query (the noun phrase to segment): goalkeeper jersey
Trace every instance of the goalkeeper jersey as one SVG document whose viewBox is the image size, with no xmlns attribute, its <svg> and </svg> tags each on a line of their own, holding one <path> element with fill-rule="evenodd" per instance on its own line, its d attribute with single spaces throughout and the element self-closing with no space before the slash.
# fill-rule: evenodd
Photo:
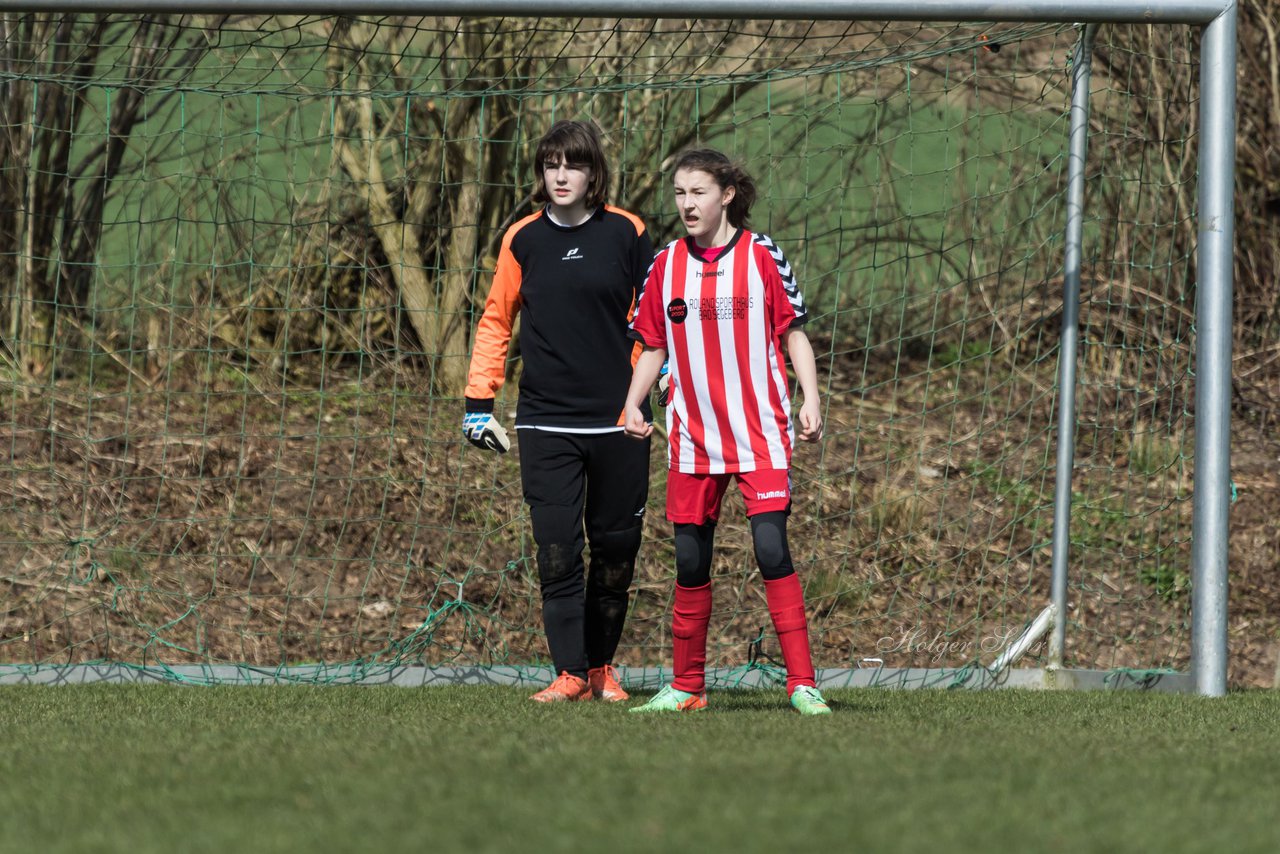
<svg viewBox="0 0 1280 854">
<path fill-rule="evenodd" d="M 582 432 L 619 430 L 631 372 L 640 347 L 628 337 L 628 326 L 654 252 L 641 219 L 626 211 L 605 205 L 579 226 L 562 226 L 541 210 L 516 222 L 504 235 L 492 284 L 475 337 L 466 387 L 467 411 L 491 411 L 494 397 L 504 383 L 507 352 L 518 314 L 520 318 L 519 353 L 522 363 L 515 426 Z"/>
<path fill-rule="evenodd" d="M 781 343 L 783 333 L 807 320 L 807 311 L 790 266 L 780 249 L 768 236 L 739 229 L 721 253 L 710 261 L 688 236 L 665 246 L 653 263 L 632 326 L 632 336 L 646 345 L 667 350 L 672 392 L 667 410 L 669 469 L 692 474 L 717 474 L 788 468 L 794 441 L 786 370 Z"/>
</svg>

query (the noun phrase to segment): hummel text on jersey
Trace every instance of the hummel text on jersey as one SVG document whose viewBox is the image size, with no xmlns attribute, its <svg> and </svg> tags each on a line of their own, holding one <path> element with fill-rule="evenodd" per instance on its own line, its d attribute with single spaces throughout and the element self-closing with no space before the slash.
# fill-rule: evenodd
<svg viewBox="0 0 1280 854">
<path fill-rule="evenodd" d="M 762 500 L 778 498 L 789 498 L 789 494 L 787 490 L 774 490 L 767 492 L 760 492 L 756 495 L 757 500 Z"/>
</svg>

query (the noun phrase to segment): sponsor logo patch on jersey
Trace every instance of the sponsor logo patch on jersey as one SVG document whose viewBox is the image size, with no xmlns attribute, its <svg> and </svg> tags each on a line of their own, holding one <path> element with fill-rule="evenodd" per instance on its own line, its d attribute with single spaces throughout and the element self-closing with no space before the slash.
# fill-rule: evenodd
<svg viewBox="0 0 1280 854">
<path fill-rule="evenodd" d="M 737 297 L 708 297 L 691 299 L 688 304 L 688 313 L 697 317 L 702 320 L 737 320 L 746 317 L 748 309 L 753 305 L 752 297 Z"/>
<path fill-rule="evenodd" d="M 579 247 L 575 247 L 568 250 L 561 260 L 563 261 L 580 260 L 584 258 L 585 256 L 579 254 Z"/>
<path fill-rule="evenodd" d="M 686 302 L 681 298 L 675 298 L 669 302 L 666 311 L 668 317 L 673 324 L 680 324 L 684 322 L 688 314 L 688 308 Z"/>
</svg>

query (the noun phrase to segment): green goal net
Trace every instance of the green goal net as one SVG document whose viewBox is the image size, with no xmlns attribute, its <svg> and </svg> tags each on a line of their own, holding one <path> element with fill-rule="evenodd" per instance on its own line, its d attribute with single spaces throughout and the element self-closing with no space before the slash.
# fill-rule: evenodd
<svg viewBox="0 0 1280 854">
<path fill-rule="evenodd" d="M 989 663 L 1048 603 L 1071 66 L 1081 30 L 1069 24 L 930 25 L 768 21 L 60 15 L 0 14 L 0 406 L 10 427 L 0 468 L 0 676 L 58 665 L 106 665 L 163 677 L 214 680 L 228 668 L 331 681 L 365 680 L 401 667 L 502 667 L 530 675 L 546 664 L 532 541 L 515 458 L 478 454 L 461 440 L 462 385 L 472 336 L 504 227 L 529 209 L 531 145 L 554 118 L 593 118 L 603 129 L 616 171 L 611 200 L 642 215 L 658 244 L 679 234 L 666 172 L 672 154 L 692 144 L 718 146 L 742 160 L 761 183 L 753 220 L 788 252 L 810 306 L 827 426 L 825 441 L 796 451 L 791 547 L 809 604 L 815 662 L 821 669 L 962 668 Z M 1190 407 L 1195 225 L 1194 48 L 1186 28 L 1106 27 L 1096 42 L 1085 216 L 1078 421 L 1065 664 L 1088 669 L 1185 669 L 1189 658 Z M 776 651 L 740 500 L 730 496 L 720 528 L 709 662 L 729 678 L 774 669 Z M 649 523 L 618 663 L 637 670 L 668 665 L 673 549 L 663 514 L 663 456 L 655 446 Z M 514 358 L 497 412 L 509 425 L 520 368 Z M 1037 645 L 1023 663 L 1045 662 Z"/>
</svg>

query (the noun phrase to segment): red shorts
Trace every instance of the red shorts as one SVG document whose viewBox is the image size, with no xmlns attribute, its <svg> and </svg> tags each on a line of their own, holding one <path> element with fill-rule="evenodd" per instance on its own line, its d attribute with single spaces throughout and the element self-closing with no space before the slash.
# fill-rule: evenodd
<svg viewBox="0 0 1280 854">
<path fill-rule="evenodd" d="M 765 469 L 748 472 L 716 474 L 690 474 L 672 470 L 668 472 L 666 500 L 668 521 L 680 524 L 699 524 L 718 520 L 723 497 L 731 479 L 736 479 L 746 503 L 746 513 L 748 517 L 765 512 L 789 510 L 790 504 L 790 479 L 788 470 Z"/>
</svg>

